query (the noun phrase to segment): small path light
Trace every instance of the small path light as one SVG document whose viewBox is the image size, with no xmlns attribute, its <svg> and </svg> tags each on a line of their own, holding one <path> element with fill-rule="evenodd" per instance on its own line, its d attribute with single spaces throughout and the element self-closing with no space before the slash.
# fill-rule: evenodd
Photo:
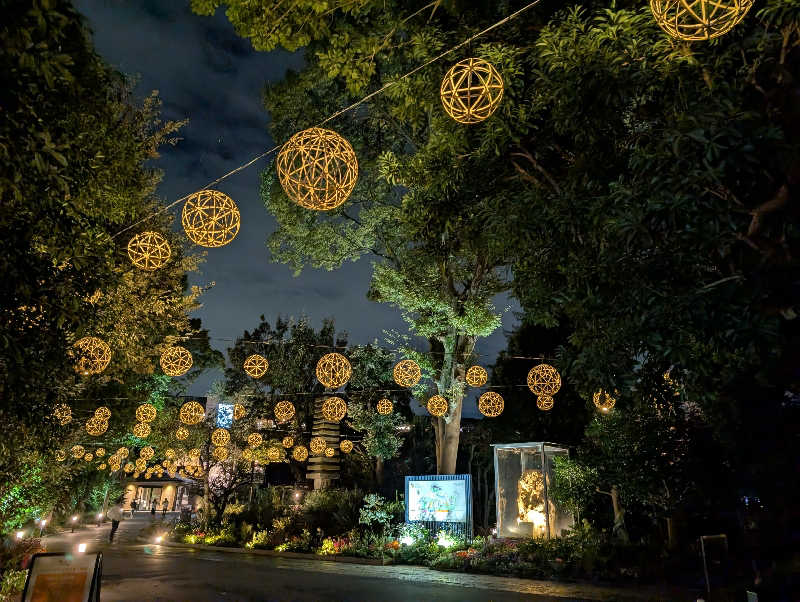
<svg viewBox="0 0 800 602">
<path fill-rule="evenodd" d="M 87 544 L 85 543 L 80 543 L 78 546 L 78 553 L 85 553 L 86 551 Z"/>
</svg>

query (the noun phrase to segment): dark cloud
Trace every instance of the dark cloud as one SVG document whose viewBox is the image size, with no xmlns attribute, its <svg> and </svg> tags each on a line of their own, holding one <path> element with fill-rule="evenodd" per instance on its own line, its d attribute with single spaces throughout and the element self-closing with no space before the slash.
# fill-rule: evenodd
<svg viewBox="0 0 800 602">
<path fill-rule="evenodd" d="M 85 16 L 93 31 L 96 50 L 120 71 L 138 78 L 137 94 L 143 96 L 157 89 L 163 102 L 163 118 L 175 120 L 189 119 L 178 147 L 166 149 L 156 165 L 166 173 L 158 193 L 170 202 L 206 184 L 275 145 L 267 130 L 269 119 L 261 104 L 261 93 L 265 83 L 280 80 L 288 70 L 302 68 L 303 53 L 254 52 L 248 41 L 239 38 L 220 10 L 213 18 L 192 15 L 186 2 L 155 0 L 76 0 L 76 6 Z M 335 317 L 338 328 L 349 333 L 350 342 L 363 343 L 383 339 L 383 330 L 407 331 L 398 310 L 365 299 L 372 269 L 367 258 L 333 272 L 309 269 L 295 279 L 288 267 L 271 262 L 264 242 L 276 225 L 259 198 L 259 172 L 268 164 L 261 162 L 220 183 L 218 188 L 236 200 L 242 215 L 242 227 L 235 241 L 220 249 L 210 249 L 201 273 L 192 277 L 192 284 L 217 283 L 202 299 L 203 308 L 196 313 L 211 334 L 214 346 L 223 351 L 246 329 L 253 330 L 262 314 L 272 322 L 277 315 L 290 316 L 308 315 L 317 327 L 325 317 Z M 497 352 L 505 346 L 502 329 L 478 345 L 483 365 L 493 361 Z M 206 374 L 192 386 L 191 394 L 201 395 L 220 374 Z M 473 399 L 465 407 L 465 416 L 478 415 Z M 503 328 L 512 327 L 513 313 L 504 313 Z M 496 306 L 501 311 L 509 302 L 503 297 Z"/>
</svg>

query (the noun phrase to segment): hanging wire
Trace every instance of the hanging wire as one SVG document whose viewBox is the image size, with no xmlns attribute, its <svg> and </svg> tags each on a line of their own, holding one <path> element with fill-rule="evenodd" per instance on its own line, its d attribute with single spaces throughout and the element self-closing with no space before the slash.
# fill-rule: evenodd
<svg viewBox="0 0 800 602">
<path fill-rule="evenodd" d="M 539 4 L 542 0 L 535 0 L 525 6 L 484 29 L 476 33 L 411 70 L 398 78 L 386 83 L 381 87 L 348 106 L 335 112 L 314 126 L 319 127 L 324 125 L 336 118 L 356 108 L 376 96 L 395 86 L 428 66 L 470 43 L 476 39 L 511 21 L 526 11 Z M 277 151 L 283 145 L 276 145 L 235 168 L 205 185 L 201 190 L 205 190 L 225 180 L 231 176 L 247 168 Z M 111 236 L 112 240 L 120 235 L 153 218 L 164 213 L 173 207 L 189 198 L 194 192 L 180 198 L 124 228 Z"/>
</svg>

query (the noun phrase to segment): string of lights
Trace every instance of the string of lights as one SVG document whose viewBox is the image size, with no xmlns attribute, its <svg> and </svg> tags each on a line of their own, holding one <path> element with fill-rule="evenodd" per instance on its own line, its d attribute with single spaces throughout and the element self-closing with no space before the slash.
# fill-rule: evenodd
<svg viewBox="0 0 800 602">
<path fill-rule="evenodd" d="M 333 113 L 313 127 L 322 127 L 336 118 L 354 109 L 398 84 L 425 68 L 501 26 L 513 20 L 523 13 L 539 4 L 543 0 L 534 0 L 525 6 L 482 30 L 481 30 L 412 69 L 398 78 L 386 83 L 382 86 L 353 103 Z M 207 190 L 239 172 L 270 156 L 280 149 L 283 145 L 276 145 L 254 157 L 205 185 L 200 190 Z M 115 233 L 111 238 L 114 239 L 126 232 L 166 212 L 180 203 L 185 201 L 197 193 L 194 192 L 183 196 Z"/>
</svg>

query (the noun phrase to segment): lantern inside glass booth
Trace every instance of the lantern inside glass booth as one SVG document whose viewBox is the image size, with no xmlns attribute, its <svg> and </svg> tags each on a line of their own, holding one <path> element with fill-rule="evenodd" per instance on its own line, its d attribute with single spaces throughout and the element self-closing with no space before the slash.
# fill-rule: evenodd
<svg viewBox="0 0 800 602">
<path fill-rule="evenodd" d="M 497 523 L 497 537 L 540 537 L 548 538 L 561 535 L 562 530 L 573 527 L 573 518 L 570 513 L 560 509 L 549 499 L 548 490 L 553 478 L 553 463 L 556 456 L 568 456 L 568 448 L 559 445 L 543 442 L 530 442 L 526 443 L 493 444 L 494 456 Z"/>
</svg>

